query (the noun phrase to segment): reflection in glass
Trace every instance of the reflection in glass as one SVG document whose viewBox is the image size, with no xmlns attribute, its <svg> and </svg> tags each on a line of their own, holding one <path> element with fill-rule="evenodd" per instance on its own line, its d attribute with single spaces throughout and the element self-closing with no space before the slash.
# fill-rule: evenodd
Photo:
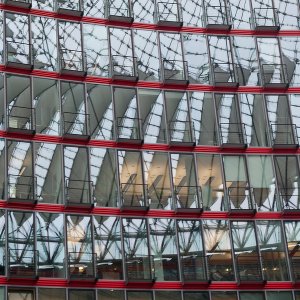
<svg viewBox="0 0 300 300">
<path fill-rule="evenodd" d="M 203 209 L 210 211 L 220 211 L 227 210 L 224 194 L 224 188 L 222 176 L 220 155 L 201 154 L 197 154 L 198 177 L 199 175 L 198 183 L 201 189 L 201 193 L 203 204 Z"/>
<path fill-rule="evenodd" d="M 97 263 L 96 265 L 97 275 L 99 279 L 118 280 L 122 280 L 123 278 L 122 255 L 121 236 L 120 219 L 115 217 L 108 217 L 94 216 L 94 246 L 95 252 L 97 256 Z"/>
<path fill-rule="evenodd" d="M 150 238 L 151 256 L 153 256 L 154 262 L 155 277 L 157 281 L 175 281 L 179 280 L 178 261 L 176 240 L 175 229 L 175 224 L 174 220 L 170 219 L 159 219 L 153 218 L 149 219 L 150 233 Z"/>
<path fill-rule="evenodd" d="M 210 279 L 214 281 L 233 281 L 235 276 L 234 275 L 233 264 L 231 250 L 231 246 L 229 234 L 229 230 L 227 221 L 221 220 L 203 220 L 204 239 L 204 243 L 206 251 L 208 258 L 208 267 Z"/>
<path fill-rule="evenodd" d="M 37 213 L 36 219 L 37 223 L 36 237 L 37 241 L 37 248 L 39 255 L 39 277 L 65 277 L 65 267 L 64 263 L 65 259 L 64 244 L 64 218 L 63 214 Z"/>
</svg>

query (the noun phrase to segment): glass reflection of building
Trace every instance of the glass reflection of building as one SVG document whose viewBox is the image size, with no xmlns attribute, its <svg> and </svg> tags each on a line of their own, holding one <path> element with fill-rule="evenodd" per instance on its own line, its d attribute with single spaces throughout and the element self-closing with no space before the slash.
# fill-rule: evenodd
<svg viewBox="0 0 300 300">
<path fill-rule="evenodd" d="M 141 300 L 164 300 L 171 297 L 175 300 L 300 300 L 300 163 L 299 159 L 300 127 L 300 2 L 296 0 L 180 0 L 73 0 L 3 0 L 0 12 L 0 137 L 0 300 Z"/>
</svg>

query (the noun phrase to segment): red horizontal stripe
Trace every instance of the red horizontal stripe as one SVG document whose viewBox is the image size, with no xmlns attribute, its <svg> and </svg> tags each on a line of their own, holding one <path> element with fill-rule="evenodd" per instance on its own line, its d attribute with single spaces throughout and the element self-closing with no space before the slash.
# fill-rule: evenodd
<svg viewBox="0 0 300 300">
<path fill-rule="evenodd" d="M 125 281 L 118 280 L 114 281 L 106 280 L 99 280 L 94 282 L 81 280 L 75 281 L 70 281 L 63 279 L 41 278 L 37 280 L 23 279 L 22 280 L 18 279 L 8 278 L 1 276 L 0 279 L 0 285 L 30 286 L 47 287 L 60 287 L 69 288 L 73 287 L 80 288 L 96 288 L 119 289 L 126 289 L 171 290 L 284 290 L 299 289 L 299 287 L 291 282 L 268 282 L 264 285 L 255 284 L 247 285 L 239 285 L 234 282 L 213 282 L 207 285 L 202 283 L 184 284 L 181 282 L 156 282 L 152 284 L 150 283 L 133 282 L 126 284 Z"/>
<path fill-rule="evenodd" d="M 36 204 L 22 203 L 12 203 L 4 200 L 0 200 L 0 208 L 14 210 L 25 210 L 41 212 L 62 213 L 66 213 L 102 215 L 106 215 L 126 217 L 130 216 L 135 217 L 160 218 L 170 218 L 181 219 L 185 218 L 196 219 L 220 219 L 237 220 L 242 219 L 252 220 L 296 220 L 300 219 L 300 213 L 298 212 L 285 213 L 281 212 L 258 212 L 253 215 L 246 213 L 233 214 L 229 212 L 219 211 L 221 212 L 213 211 L 205 211 L 199 214 L 197 213 L 189 213 L 185 212 L 177 213 L 173 210 L 165 210 L 151 209 L 145 212 L 143 211 L 129 210 L 123 211 L 119 208 L 107 207 L 100 207 L 98 206 L 91 208 L 75 207 L 77 206 L 69 207 L 61 204 L 41 203 Z"/>
</svg>

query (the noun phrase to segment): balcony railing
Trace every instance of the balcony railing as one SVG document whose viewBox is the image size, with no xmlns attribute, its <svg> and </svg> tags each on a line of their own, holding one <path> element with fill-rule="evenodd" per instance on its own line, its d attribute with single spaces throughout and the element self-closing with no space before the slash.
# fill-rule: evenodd
<svg viewBox="0 0 300 300">
<path fill-rule="evenodd" d="M 169 123 L 169 133 L 170 145 L 175 145 L 194 146 L 195 144 L 195 140 L 193 128 L 193 123 L 192 123 L 188 121 L 174 120 Z"/>
<path fill-rule="evenodd" d="M 184 85 L 188 84 L 188 65 L 186 61 L 172 60 L 163 59 L 163 63 L 162 74 L 162 78 L 163 82 L 169 84 Z"/>
<path fill-rule="evenodd" d="M 82 0 L 56 0 L 57 12 L 61 14 L 63 14 L 80 17 L 83 15 L 83 5 Z"/>
<path fill-rule="evenodd" d="M 133 22 L 133 18 L 131 1 L 118 1 L 108 0 L 106 1 L 105 12 L 105 17 L 112 21 L 117 21 L 127 23 L 131 23 Z"/>
<path fill-rule="evenodd" d="M 205 13 L 203 17 L 206 28 L 212 29 L 225 30 L 230 30 L 231 28 L 231 23 L 230 12 L 227 8 L 227 7 L 223 5 L 215 6 L 208 5 L 205 9 Z"/>
<path fill-rule="evenodd" d="M 200 200 L 201 194 L 201 190 L 199 186 L 175 186 L 175 192 L 174 190 L 175 196 L 176 210 L 179 212 L 201 212 L 202 210 L 202 204 Z"/>
<path fill-rule="evenodd" d="M 96 268 L 95 264 L 96 260 L 96 253 L 76 252 L 69 252 L 68 255 L 68 278 L 71 280 L 96 280 Z"/>
<path fill-rule="evenodd" d="M 14 202 L 31 203 L 36 203 L 37 201 L 37 197 L 35 192 L 36 182 L 36 177 L 32 176 L 16 175 L 8 175 L 8 201 Z"/>
<path fill-rule="evenodd" d="M 176 2 L 157 2 L 156 7 L 155 5 L 156 12 L 155 10 L 156 20 L 157 24 L 161 26 L 178 27 L 182 27 L 183 23 L 182 18 L 182 13 L 181 15 L 182 10 L 180 4 Z"/>
<path fill-rule="evenodd" d="M 152 185 L 148 186 L 147 195 L 147 196 L 149 200 L 149 206 L 154 209 L 164 209 L 169 206 L 171 210 L 173 202 L 172 195 L 172 191 L 170 187 L 157 187 L 153 182 Z"/>
<path fill-rule="evenodd" d="M 145 193 L 146 185 L 144 184 L 128 183 L 121 183 L 121 209 L 124 210 L 128 209 L 131 210 L 148 210 L 149 208 L 148 201 L 146 200 Z"/>
<path fill-rule="evenodd" d="M 230 210 L 230 212 L 235 213 L 254 213 L 256 212 L 256 208 L 254 206 L 252 199 L 252 190 L 251 188 L 237 185 L 236 186 L 232 186 L 227 188 L 227 194 L 229 202 Z"/>
<path fill-rule="evenodd" d="M 118 117 L 117 120 L 117 140 L 120 142 L 125 142 L 137 144 L 141 144 L 143 142 L 141 137 L 140 128 L 140 123 L 142 121 L 138 118 L 122 117 Z"/>
<path fill-rule="evenodd" d="M 241 123 L 233 123 L 230 122 L 226 123 L 220 123 L 219 125 L 220 131 L 220 143 L 223 148 L 229 147 L 232 148 L 232 147 L 239 148 L 245 148 L 247 147 L 247 143 L 245 138 L 246 136 L 245 124 Z"/>
<path fill-rule="evenodd" d="M 247 283 L 251 284 L 255 282 L 259 283 L 260 282 L 264 282 L 261 266 L 261 262 L 260 257 L 257 253 L 244 253 L 236 255 L 236 262 L 238 279 L 239 283 Z"/>
<path fill-rule="evenodd" d="M 60 57 L 60 73 L 64 75 L 81 76 L 85 76 L 87 72 L 87 70 L 86 55 L 84 51 L 75 50 L 67 49 L 60 49 L 59 53 Z"/>
<path fill-rule="evenodd" d="M 22 133 L 33 134 L 35 133 L 35 109 L 30 107 L 17 106 L 15 105 L 13 106 L 9 106 L 7 110 L 7 130 L 10 132 Z"/>
<path fill-rule="evenodd" d="M 264 31 L 278 31 L 280 28 L 279 22 L 278 13 L 277 9 L 271 8 L 255 8 L 254 11 L 254 20 L 253 25 L 255 30 Z"/>
<path fill-rule="evenodd" d="M 33 67 L 33 49 L 32 44 L 7 40 L 6 43 L 6 66 L 16 68 L 28 69 L 32 69 Z"/>
<path fill-rule="evenodd" d="M 89 115 L 85 113 L 75 112 L 68 112 L 64 111 L 63 114 L 62 133 L 65 138 L 76 138 L 80 139 L 87 140 L 90 138 L 88 127 Z"/>
<path fill-rule="evenodd" d="M 190 282 L 209 282 L 209 277 L 207 265 L 207 257 L 202 255 L 194 254 L 196 255 L 193 255 L 181 256 L 181 266 L 183 278 L 183 282 L 187 283 Z"/>
<path fill-rule="evenodd" d="M 262 77 L 262 83 L 264 87 L 275 88 L 286 88 L 290 85 L 288 83 L 287 72 L 287 68 L 285 64 L 263 64 L 261 65 Z"/>
<path fill-rule="evenodd" d="M 271 131 L 273 146 L 275 148 L 297 148 L 298 146 L 297 128 L 295 124 L 291 124 L 291 123 L 287 124 L 275 123 L 271 123 Z"/>
<path fill-rule="evenodd" d="M 137 65 L 137 61 L 135 57 L 129 56 L 113 55 L 112 58 L 111 68 L 112 78 L 115 80 L 121 80 L 136 81 L 138 80 Z"/>
<path fill-rule="evenodd" d="M 290 188 L 286 187 L 287 188 L 280 188 L 279 186 L 279 193 L 281 200 L 282 206 L 282 210 L 285 212 L 299 211 L 300 209 L 300 199 L 299 188 L 297 187 Z"/>
<path fill-rule="evenodd" d="M 153 256 L 133 256 L 126 254 L 125 264 L 126 268 L 126 280 L 129 282 L 153 282 L 154 280 L 153 274 L 154 272 L 154 263 Z"/>
<path fill-rule="evenodd" d="M 25 246 L 21 249 L 8 249 L 8 258 L 7 262 L 8 266 L 7 273 L 8 278 L 31 279 L 37 279 L 38 275 L 37 269 L 38 255 L 38 250 L 30 250 L 25 248 L 29 246 Z"/>
<path fill-rule="evenodd" d="M 27 9 L 31 8 L 32 3 L 31 0 L 4 0 L 4 3 L 8 5 L 18 7 Z"/>
<path fill-rule="evenodd" d="M 211 80 L 211 84 L 218 87 L 238 87 L 239 84 L 236 78 L 235 71 L 234 72 L 235 67 L 234 64 L 230 63 L 213 63 L 212 76 L 210 76 Z"/>
<path fill-rule="evenodd" d="M 94 199 L 94 186 L 92 181 L 82 180 L 74 180 L 66 179 L 65 188 L 66 205 L 69 206 L 93 206 L 95 202 Z"/>
</svg>

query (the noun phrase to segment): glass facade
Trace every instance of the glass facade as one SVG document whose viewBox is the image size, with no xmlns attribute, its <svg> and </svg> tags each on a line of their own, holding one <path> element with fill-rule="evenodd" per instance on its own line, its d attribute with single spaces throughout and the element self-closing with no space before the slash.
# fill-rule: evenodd
<svg viewBox="0 0 300 300">
<path fill-rule="evenodd" d="M 300 2 L 296 0 L 201 0 L 134 0 L 2 0 L 0 7 L 0 300 L 164 300 L 170 298 L 177 300 L 300 300 L 300 122 Z"/>
</svg>

